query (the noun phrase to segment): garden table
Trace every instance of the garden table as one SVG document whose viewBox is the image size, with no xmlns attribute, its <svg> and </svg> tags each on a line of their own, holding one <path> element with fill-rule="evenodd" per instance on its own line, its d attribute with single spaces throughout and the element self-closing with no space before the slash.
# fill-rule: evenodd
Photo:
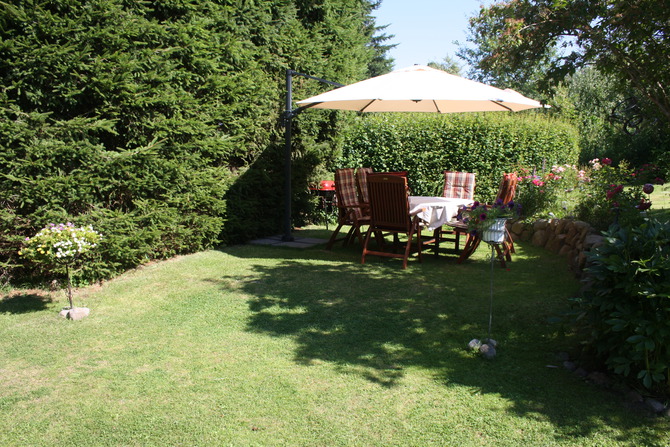
<svg viewBox="0 0 670 447">
<path fill-rule="evenodd" d="M 458 213 L 459 207 L 464 206 L 470 206 L 474 201 L 470 199 L 418 196 L 409 196 L 410 215 L 417 214 L 422 223 L 422 226 L 432 231 L 442 226 L 455 218 Z"/>
</svg>

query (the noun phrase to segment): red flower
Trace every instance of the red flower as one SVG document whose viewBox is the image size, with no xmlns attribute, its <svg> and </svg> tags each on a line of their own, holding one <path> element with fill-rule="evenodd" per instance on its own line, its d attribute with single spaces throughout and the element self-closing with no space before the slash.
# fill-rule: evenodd
<svg viewBox="0 0 670 447">
<path fill-rule="evenodd" d="M 603 158 L 601 162 L 604 165 L 610 165 L 612 164 L 612 160 L 609 158 Z"/>
<path fill-rule="evenodd" d="M 641 211 L 642 211 L 646 210 L 650 208 L 652 204 L 651 201 L 647 201 L 643 199 L 642 199 L 638 205 L 636 205 L 636 208 Z"/>
<path fill-rule="evenodd" d="M 618 194 L 623 191 L 623 185 L 619 185 L 615 186 L 616 185 L 610 185 L 611 189 L 606 194 L 607 199 L 610 200 Z"/>
</svg>

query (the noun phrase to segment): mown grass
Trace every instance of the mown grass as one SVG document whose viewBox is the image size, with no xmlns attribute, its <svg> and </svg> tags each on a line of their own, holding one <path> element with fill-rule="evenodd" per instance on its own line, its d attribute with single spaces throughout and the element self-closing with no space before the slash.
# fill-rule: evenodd
<svg viewBox="0 0 670 447">
<path fill-rule="evenodd" d="M 670 183 L 663 185 L 656 185 L 654 191 L 650 196 L 650 200 L 652 201 L 652 207 L 649 212 L 650 216 L 663 220 L 670 221 Z"/>
<path fill-rule="evenodd" d="M 99 286 L 78 291 L 74 302 L 92 308 L 90 317 L 76 322 L 60 319 L 56 314 L 66 303 L 65 294 L 18 290 L 0 300 L 0 445 L 17 446 L 172 446 L 176 445 L 285 446 L 515 446 L 520 445 L 571 446 L 668 445 L 668 420 L 630 411 L 619 393 L 596 387 L 560 367 L 556 354 L 575 345 L 567 325 L 556 322 L 580 284 L 568 272 L 564 260 L 532 246 L 521 246 L 508 269 L 493 268 L 493 337 L 501 343 L 497 359 L 489 362 L 465 350 L 469 339 L 487 337 L 491 271 L 485 246 L 461 266 L 453 258 L 425 256 L 422 265 L 413 260 L 404 272 L 396 260 L 372 258 L 362 266 L 358 247 L 297 249 L 247 245 L 209 251 L 152 264 Z M 300 235 L 327 237 L 326 230 L 301 230 Z"/>
</svg>

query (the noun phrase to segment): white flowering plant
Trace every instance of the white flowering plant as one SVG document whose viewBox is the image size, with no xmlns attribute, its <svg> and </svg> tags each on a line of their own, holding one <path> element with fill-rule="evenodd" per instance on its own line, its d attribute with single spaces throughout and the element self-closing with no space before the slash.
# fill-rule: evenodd
<svg viewBox="0 0 670 447">
<path fill-rule="evenodd" d="M 72 308 L 72 283 L 71 276 L 73 267 L 83 256 L 95 249 L 103 236 L 91 226 L 76 227 L 73 223 L 68 222 L 64 224 L 50 224 L 38 232 L 35 236 L 25 238 L 24 247 L 19 251 L 20 255 L 38 264 L 42 264 L 51 269 L 65 267 L 68 281 L 68 299 Z"/>
</svg>

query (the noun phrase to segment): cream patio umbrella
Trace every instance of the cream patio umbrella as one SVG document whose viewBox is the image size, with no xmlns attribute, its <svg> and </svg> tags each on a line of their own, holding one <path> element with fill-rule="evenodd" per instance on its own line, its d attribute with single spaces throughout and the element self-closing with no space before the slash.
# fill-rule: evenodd
<svg viewBox="0 0 670 447">
<path fill-rule="evenodd" d="M 349 85 L 297 102 L 301 108 L 314 108 L 348 110 L 363 112 L 421 112 L 444 113 L 495 111 L 519 111 L 527 109 L 544 107 L 541 103 L 526 97 L 511 89 L 504 90 L 447 73 L 427 66 L 415 65 Z"/>
<path fill-rule="evenodd" d="M 457 76 L 427 66 L 415 65 L 349 85 L 340 87 L 313 97 L 297 102 L 298 108 L 292 110 L 291 76 L 296 75 L 304 76 L 331 84 L 337 84 L 310 76 L 287 70 L 287 107 L 284 115 L 286 130 L 285 171 L 285 195 L 284 240 L 292 240 L 290 219 L 291 209 L 290 161 L 291 157 L 291 119 L 301 112 L 309 108 L 348 110 L 362 112 L 412 112 L 445 113 L 494 111 L 519 111 L 527 109 L 544 107 L 540 102 L 530 99 L 511 89 L 504 90 Z"/>
</svg>

